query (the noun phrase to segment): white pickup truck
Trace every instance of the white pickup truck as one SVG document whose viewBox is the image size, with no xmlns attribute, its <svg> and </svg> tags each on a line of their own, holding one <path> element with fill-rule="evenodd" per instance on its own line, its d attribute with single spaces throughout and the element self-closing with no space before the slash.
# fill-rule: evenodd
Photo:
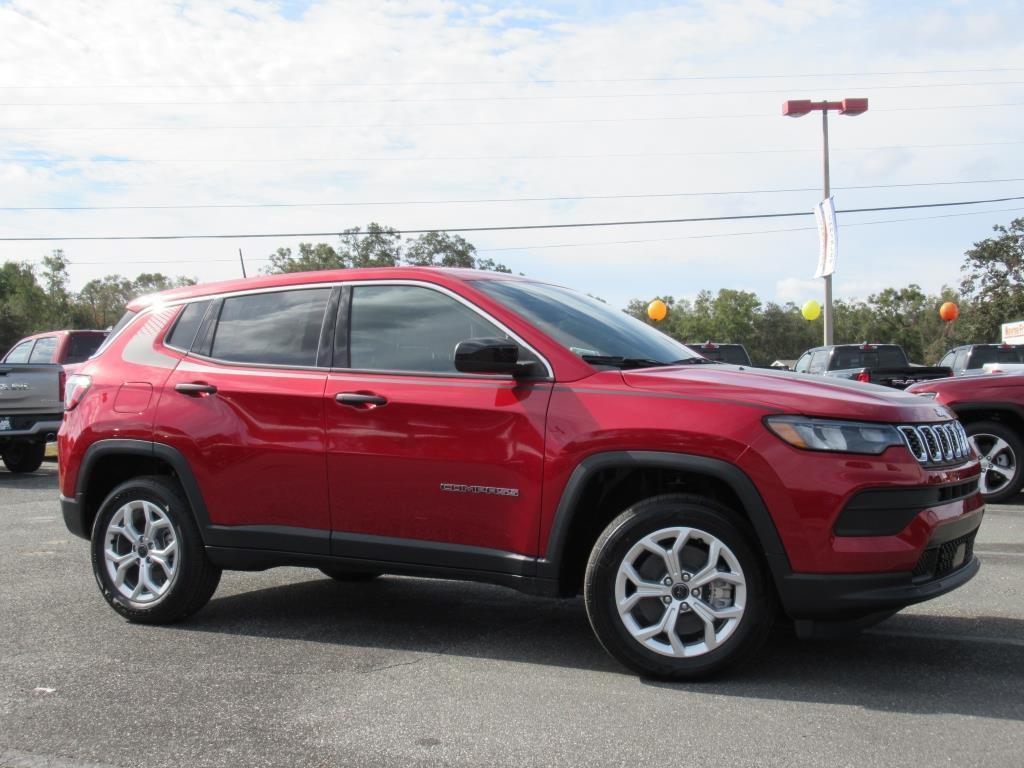
<svg viewBox="0 0 1024 768">
<path fill-rule="evenodd" d="M 47 442 L 54 439 L 63 419 L 63 389 L 65 374 L 60 364 L 27 363 L 0 363 L 0 456 L 8 470 L 14 473 L 34 472 L 43 462 Z"/>
</svg>

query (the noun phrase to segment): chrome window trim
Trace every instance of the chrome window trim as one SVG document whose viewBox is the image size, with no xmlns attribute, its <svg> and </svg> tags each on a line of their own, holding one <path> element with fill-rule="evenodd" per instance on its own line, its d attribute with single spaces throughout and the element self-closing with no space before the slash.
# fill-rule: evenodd
<svg viewBox="0 0 1024 768">
<path fill-rule="evenodd" d="M 555 379 L 553 369 L 546 357 L 505 325 L 484 310 L 448 288 L 428 281 L 402 278 L 385 279 L 330 281 L 284 286 L 276 286 L 207 294 L 166 302 L 155 302 L 137 313 L 134 319 L 118 332 L 118 336 L 132 326 L 137 318 L 156 309 L 182 305 L 208 300 L 225 299 L 265 293 L 340 287 L 354 287 L 376 285 L 407 285 L 432 289 L 457 301 L 504 332 L 511 338 L 534 355 L 543 365 L 548 375 L 541 377 L 532 377 L 527 381 L 551 381 Z M 479 379 L 492 381 L 513 380 L 513 376 L 499 375 L 471 374 L 456 372 L 391 371 L 320 366 L 296 366 L 276 364 L 249 363 L 226 360 L 189 351 L 186 356 L 205 361 L 226 365 L 235 365 L 244 367 L 289 370 L 369 373 L 393 376 L 416 376 Z M 180 352 L 179 348 L 169 347 Z"/>
</svg>

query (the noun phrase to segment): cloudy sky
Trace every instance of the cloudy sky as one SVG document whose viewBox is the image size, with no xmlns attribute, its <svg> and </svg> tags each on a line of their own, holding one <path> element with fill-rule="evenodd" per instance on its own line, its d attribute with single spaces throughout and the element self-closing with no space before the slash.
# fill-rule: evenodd
<svg viewBox="0 0 1024 768">
<path fill-rule="evenodd" d="M 443 229 L 705 217 L 810 211 L 821 196 L 821 126 L 818 117 L 782 118 L 779 107 L 786 98 L 869 97 L 867 115 L 831 118 L 832 182 L 839 209 L 1024 196 L 1024 5 L 1017 1 L 697 0 L 690 2 L 530 2 L 230 0 L 168 1 L 0 0 L 0 238 L 201 234 L 330 233 L 375 221 L 401 229 Z M 466 233 L 482 254 L 505 262 L 518 272 L 573 286 L 623 306 L 628 299 L 727 287 L 757 291 L 765 299 L 802 301 L 820 296 L 820 281 L 812 280 L 818 244 L 813 217 Z M 882 287 L 917 282 L 930 291 L 957 281 L 964 250 L 1024 210 L 1024 200 L 976 206 L 841 214 L 837 296 L 864 296 Z M 71 257 L 74 285 L 103 274 L 160 271 L 211 280 L 238 276 L 238 248 L 255 271 L 275 248 L 329 237 L 234 238 L 217 240 L 0 242 L 0 258 L 34 261 L 59 246 Z"/>
</svg>

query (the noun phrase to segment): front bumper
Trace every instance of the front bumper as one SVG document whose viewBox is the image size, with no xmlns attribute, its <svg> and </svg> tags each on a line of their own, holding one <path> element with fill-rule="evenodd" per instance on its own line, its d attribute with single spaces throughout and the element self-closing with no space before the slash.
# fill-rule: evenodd
<svg viewBox="0 0 1024 768">
<path fill-rule="evenodd" d="M 913 571 L 860 574 L 816 574 L 787 572 L 783 563 L 773 563 L 777 590 L 784 610 L 792 619 L 847 620 L 887 612 L 891 613 L 909 605 L 931 599 L 960 587 L 976 575 L 980 567 L 978 559 L 973 556 L 973 539 L 982 521 L 984 507 L 936 529 Z"/>
</svg>

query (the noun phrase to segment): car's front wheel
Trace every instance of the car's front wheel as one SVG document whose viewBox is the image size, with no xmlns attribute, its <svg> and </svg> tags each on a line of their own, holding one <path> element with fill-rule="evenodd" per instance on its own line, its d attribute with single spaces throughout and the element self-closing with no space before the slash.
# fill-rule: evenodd
<svg viewBox="0 0 1024 768">
<path fill-rule="evenodd" d="M 141 623 L 168 623 L 180 620 L 196 612 L 207 603 L 219 583 L 221 570 L 209 561 L 189 505 L 177 484 L 165 477 L 147 476 L 132 479 L 115 488 L 102 503 L 93 525 L 91 543 L 93 572 L 103 595 L 113 609 L 130 621 Z"/>
<path fill-rule="evenodd" d="M 683 495 L 663 495 L 634 504 L 609 524 L 595 544 L 586 571 L 584 593 L 587 612 L 599 641 L 617 660 L 642 674 L 675 680 L 704 678 L 745 661 L 764 643 L 776 615 L 776 599 L 765 568 L 752 545 L 744 523 L 736 513 L 707 498 Z"/>
<path fill-rule="evenodd" d="M 965 425 L 971 443 L 981 462 L 981 474 L 979 480 L 979 488 L 987 503 L 1004 503 L 1019 493 L 1024 482 L 1024 471 L 1021 466 L 1024 450 L 1020 437 L 1004 424 L 996 422 L 976 422 Z"/>
</svg>

